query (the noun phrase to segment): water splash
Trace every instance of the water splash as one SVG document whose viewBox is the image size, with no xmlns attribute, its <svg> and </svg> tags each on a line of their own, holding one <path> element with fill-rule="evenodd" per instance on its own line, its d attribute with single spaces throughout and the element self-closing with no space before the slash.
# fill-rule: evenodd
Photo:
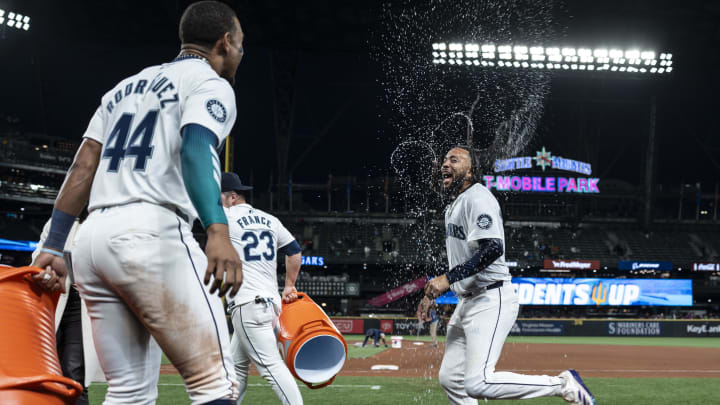
<svg viewBox="0 0 720 405">
<path fill-rule="evenodd" d="M 473 66 L 457 66 L 432 64 L 431 47 L 432 42 L 489 43 L 534 46 L 556 41 L 558 28 L 553 21 L 553 13 L 560 6 L 552 0 L 403 0 L 383 4 L 381 20 L 370 41 L 371 53 L 382 69 L 378 81 L 384 90 L 382 101 L 387 111 L 383 115 L 396 133 L 398 144 L 391 157 L 391 164 L 408 205 L 409 216 L 417 219 L 416 224 L 409 229 L 409 236 L 417 247 L 417 253 L 409 259 L 417 276 L 442 271 L 447 264 L 445 257 L 441 216 L 443 200 L 439 192 L 439 166 L 446 152 L 456 144 L 469 144 L 479 153 L 484 171 L 488 171 L 495 160 L 515 156 L 523 151 L 532 139 L 543 112 L 544 101 L 550 90 L 550 73 L 520 69 L 490 69 Z M 386 279 L 389 288 L 404 282 L 396 272 Z"/>
</svg>

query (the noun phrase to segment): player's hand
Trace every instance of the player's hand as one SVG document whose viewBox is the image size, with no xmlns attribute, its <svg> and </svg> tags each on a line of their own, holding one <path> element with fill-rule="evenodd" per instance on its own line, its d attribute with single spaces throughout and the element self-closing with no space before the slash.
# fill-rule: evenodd
<svg viewBox="0 0 720 405">
<path fill-rule="evenodd" d="M 297 291 L 295 287 L 293 286 L 285 286 L 282 295 L 282 301 L 285 303 L 291 303 L 297 300 L 298 298 Z"/>
<path fill-rule="evenodd" d="M 59 291 L 63 293 L 66 292 L 65 289 L 66 278 L 68 274 L 64 258 L 49 253 L 41 252 L 32 264 L 32 266 L 43 269 L 42 272 L 32 276 L 33 280 L 42 288 L 50 292 L 54 292 Z"/>
<path fill-rule="evenodd" d="M 242 263 L 235 249 L 230 241 L 229 236 L 228 225 L 216 223 L 210 225 L 207 229 L 208 238 L 205 250 L 208 262 L 208 266 L 205 273 L 204 282 L 207 286 L 214 276 L 214 280 L 209 291 L 212 295 L 215 291 L 219 290 L 218 295 L 222 297 L 230 290 L 230 297 L 234 297 L 239 290 L 243 280 L 242 267 Z"/>
<path fill-rule="evenodd" d="M 438 297 L 448 290 L 450 286 L 448 281 L 446 275 L 442 275 L 429 280 L 425 287 L 425 296 L 431 298 L 429 299 L 434 299 Z"/>
<path fill-rule="evenodd" d="M 417 315 L 418 321 L 421 321 L 426 317 L 429 310 L 433 302 L 433 299 L 429 298 L 428 296 L 424 296 L 420 302 L 416 313 Z"/>
</svg>

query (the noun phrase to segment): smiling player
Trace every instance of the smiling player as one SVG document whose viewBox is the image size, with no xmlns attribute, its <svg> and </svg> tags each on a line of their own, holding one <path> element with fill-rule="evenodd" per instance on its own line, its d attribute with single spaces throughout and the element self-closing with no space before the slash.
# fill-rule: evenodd
<svg viewBox="0 0 720 405">
<path fill-rule="evenodd" d="M 491 192 L 480 183 L 479 163 L 471 155 L 471 147 L 459 146 L 451 149 L 446 155 L 441 169 L 443 189 L 451 201 L 445 212 L 447 254 L 449 262 L 449 271 L 429 281 L 419 311 L 425 314 L 435 298 L 450 288 L 458 297 L 459 301 L 448 325 L 446 348 L 439 374 L 439 380 L 451 404 L 477 404 L 477 398 L 494 399 L 523 399 L 558 395 L 573 404 L 590 405 L 596 402 L 574 369 L 565 371 L 558 376 L 528 375 L 494 371 L 500 356 L 503 344 L 518 315 L 518 301 L 504 257 L 505 242 L 500 206 Z"/>
</svg>

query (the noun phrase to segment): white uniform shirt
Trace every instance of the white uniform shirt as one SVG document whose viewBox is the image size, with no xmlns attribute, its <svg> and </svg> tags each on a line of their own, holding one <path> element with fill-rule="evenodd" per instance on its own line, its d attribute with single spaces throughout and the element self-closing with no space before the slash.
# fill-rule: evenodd
<svg viewBox="0 0 720 405">
<path fill-rule="evenodd" d="M 236 114 L 235 96 L 232 87 L 211 68 L 207 62 L 197 59 L 185 59 L 144 69 L 139 73 L 123 80 L 102 97 L 101 105 L 96 111 L 83 137 L 92 139 L 103 144 L 102 158 L 96 172 L 90 195 L 89 210 L 141 201 L 177 208 L 190 218 L 190 223 L 198 216 L 186 191 L 182 177 L 180 151 L 182 142 L 181 128 L 188 124 L 198 124 L 210 129 L 217 137 L 218 149 L 234 125 Z M 216 150 L 211 150 L 215 158 L 216 178 L 219 188 L 220 178 L 219 161 Z"/>
<path fill-rule="evenodd" d="M 228 302 L 229 310 L 238 305 L 253 301 L 258 296 L 264 298 L 272 298 L 279 314 L 281 298 L 278 291 L 277 270 L 277 251 L 294 241 L 294 237 L 282 224 L 276 217 L 255 208 L 248 204 L 240 204 L 229 208 L 225 208 L 225 213 L 228 219 L 230 238 L 242 261 L 243 275 L 243 282 L 237 295 Z"/>
<path fill-rule="evenodd" d="M 504 231 L 500 207 L 496 199 L 488 189 L 477 182 L 460 194 L 446 209 L 445 214 L 446 236 L 446 245 L 449 264 L 450 269 L 469 260 L 476 253 L 474 241 L 491 238 L 502 240 L 505 248 Z M 485 269 L 474 275 L 458 281 L 451 285 L 451 290 L 459 295 L 475 290 L 501 280 L 510 280 L 511 276 L 505 262 L 504 254 Z"/>
</svg>

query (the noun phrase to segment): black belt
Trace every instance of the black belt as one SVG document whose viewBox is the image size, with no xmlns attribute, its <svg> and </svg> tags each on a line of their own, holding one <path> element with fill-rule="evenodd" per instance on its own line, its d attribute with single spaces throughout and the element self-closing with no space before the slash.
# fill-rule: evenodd
<svg viewBox="0 0 720 405">
<path fill-rule="evenodd" d="M 175 214 L 182 219 L 187 223 L 191 225 L 193 225 L 189 223 L 189 217 L 180 210 L 177 208 L 175 208 Z"/>
<path fill-rule="evenodd" d="M 486 291 L 499 288 L 503 286 L 504 282 L 505 281 L 498 281 L 494 283 L 481 288 L 474 291 L 467 292 L 461 295 L 462 298 L 470 298 L 486 292 Z"/>
</svg>

